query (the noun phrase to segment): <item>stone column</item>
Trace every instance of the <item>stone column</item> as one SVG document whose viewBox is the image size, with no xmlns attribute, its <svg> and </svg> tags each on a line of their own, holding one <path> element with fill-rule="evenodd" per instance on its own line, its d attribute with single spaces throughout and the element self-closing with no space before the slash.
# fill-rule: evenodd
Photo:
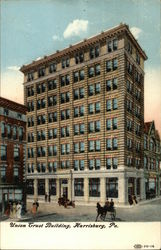
<svg viewBox="0 0 161 250">
<path fill-rule="evenodd" d="M 100 201 L 104 204 L 106 200 L 106 178 L 102 177 L 104 178 L 100 178 Z"/>
<path fill-rule="evenodd" d="M 128 194 L 127 189 L 128 189 L 127 184 L 127 178 L 126 178 L 124 173 L 120 174 L 118 181 L 118 193 L 119 203 L 126 204 L 128 201 L 128 196 L 127 198 Z"/>
<path fill-rule="evenodd" d="M 38 180 L 36 179 L 34 179 L 34 199 L 37 199 L 38 197 Z"/>
<path fill-rule="evenodd" d="M 145 188 L 145 181 L 144 177 L 141 177 L 140 180 L 140 199 L 142 200 L 146 199 Z"/>
<path fill-rule="evenodd" d="M 56 180 L 56 195 L 57 199 L 61 196 L 60 191 L 60 179 L 58 177 Z"/>
<path fill-rule="evenodd" d="M 85 202 L 88 202 L 89 198 L 89 182 L 87 177 L 85 177 L 84 180 L 84 198 Z"/>
<path fill-rule="evenodd" d="M 46 178 L 45 181 L 45 191 L 49 196 L 49 179 Z"/>
</svg>

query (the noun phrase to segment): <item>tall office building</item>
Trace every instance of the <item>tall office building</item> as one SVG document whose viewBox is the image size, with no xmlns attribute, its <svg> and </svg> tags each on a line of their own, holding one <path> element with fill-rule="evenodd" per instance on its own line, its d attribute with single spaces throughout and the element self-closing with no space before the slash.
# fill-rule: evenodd
<svg viewBox="0 0 161 250">
<path fill-rule="evenodd" d="M 26 113 L 27 109 L 25 106 L 7 99 L 0 97 L 0 157 L 0 211 L 4 212 L 7 206 L 10 201 L 21 201 L 25 202 L 26 198 L 25 191 L 25 161 L 26 139 Z"/>
<path fill-rule="evenodd" d="M 115 202 L 126 204 L 128 200 L 128 195 L 135 194 L 138 199 L 145 199 L 145 187 L 143 153 L 144 123 L 144 61 L 148 58 L 125 23 L 120 25 L 76 44 L 36 61 L 21 67 L 21 71 L 24 75 L 24 83 L 25 103 L 28 108 L 27 117 L 27 173 L 28 199 L 38 198 L 43 199 L 45 192 L 50 193 L 52 202 L 63 195 L 79 203 L 94 203 L 98 201 L 104 202 L 107 197 L 113 198 Z"/>
</svg>

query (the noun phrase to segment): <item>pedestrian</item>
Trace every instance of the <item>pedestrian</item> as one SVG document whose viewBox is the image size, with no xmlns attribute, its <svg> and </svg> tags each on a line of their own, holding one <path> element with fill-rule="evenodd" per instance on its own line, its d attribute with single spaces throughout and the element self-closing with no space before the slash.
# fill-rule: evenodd
<svg viewBox="0 0 161 250">
<path fill-rule="evenodd" d="M 13 218 L 13 202 L 11 202 L 10 205 L 10 218 Z"/>
<path fill-rule="evenodd" d="M 113 211 L 114 207 L 114 203 L 113 199 L 111 199 L 110 204 L 110 211 Z"/>
<path fill-rule="evenodd" d="M 51 194 L 49 192 L 48 199 L 49 203 L 51 200 Z"/>
<path fill-rule="evenodd" d="M 39 203 L 37 198 L 35 205 L 36 203 L 36 213 L 38 211 Z"/>
<path fill-rule="evenodd" d="M 132 195 L 129 195 L 128 200 L 130 205 L 134 204 L 133 203 L 133 199 Z"/>
<path fill-rule="evenodd" d="M 47 202 L 47 198 L 48 198 L 47 192 L 45 192 L 45 202 Z"/>
<path fill-rule="evenodd" d="M 136 205 L 138 203 L 135 195 L 133 197 L 133 204 Z"/>
<path fill-rule="evenodd" d="M 19 201 L 16 207 L 16 216 L 19 220 L 21 218 L 21 214 L 22 206 L 20 202 Z"/>
<path fill-rule="evenodd" d="M 16 218 L 16 203 L 14 201 L 13 206 L 13 214 L 12 212 L 13 218 Z"/>
<path fill-rule="evenodd" d="M 32 210 L 31 210 L 34 215 L 36 214 L 36 202 L 34 202 L 32 206 Z"/>
<path fill-rule="evenodd" d="M 105 204 L 105 206 L 107 209 L 110 205 L 110 203 L 107 197 Z"/>
<path fill-rule="evenodd" d="M 10 216 L 10 204 L 8 203 L 6 208 L 5 213 L 6 216 Z"/>
</svg>

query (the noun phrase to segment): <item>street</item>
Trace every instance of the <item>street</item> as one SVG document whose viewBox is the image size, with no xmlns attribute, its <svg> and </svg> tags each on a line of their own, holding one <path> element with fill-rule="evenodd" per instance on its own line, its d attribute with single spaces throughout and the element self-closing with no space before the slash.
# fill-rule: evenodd
<svg viewBox="0 0 161 250">
<path fill-rule="evenodd" d="M 54 222 L 58 222 L 56 221 L 63 222 L 61 221 L 68 222 L 74 222 L 79 221 L 84 222 L 95 221 L 97 213 L 96 212 L 96 207 L 92 206 L 76 206 L 75 208 L 71 207 L 65 208 L 62 206 L 58 206 L 57 204 L 49 203 L 40 203 L 39 212 L 40 217 L 38 216 L 34 218 L 33 216 L 25 220 L 25 221 L 36 222 L 48 222 L 46 221 Z M 130 207 L 116 207 L 116 217 L 115 221 L 122 222 L 144 222 L 161 221 L 161 199 L 157 199 L 159 200 L 150 200 L 148 203 L 144 204 L 140 204 Z M 106 221 L 111 221 L 111 217 L 109 213 L 108 213 L 106 217 Z M 102 221 L 99 218 L 98 221 Z M 30 203 L 29 206 L 31 205 Z"/>
</svg>

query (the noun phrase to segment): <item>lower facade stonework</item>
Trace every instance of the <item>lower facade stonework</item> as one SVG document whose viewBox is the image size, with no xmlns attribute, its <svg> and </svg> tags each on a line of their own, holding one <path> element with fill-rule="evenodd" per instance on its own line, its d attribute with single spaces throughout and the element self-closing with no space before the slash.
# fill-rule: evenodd
<svg viewBox="0 0 161 250">
<path fill-rule="evenodd" d="M 145 177 L 143 170 L 133 170 L 123 167 L 118 170 L 108 173 L 102 170 L 97 172 L 83 171 L 85 172 L 76 172 L 69 170 L 65 172 L 61 172 L 53 174 L 31 175 L 27 177 L 27 200 L 34 200 L 36 199 L 45 201 L 45 194 L 47 195 L 46 201 L 53 201 L 57 202 L 59 197 L 66 196 L 68 199 L 76 202 L 76 204 L 94 204 L 98 202 L 104 203 L 107 198 L 113 199 L 116 204 L 128 204 L 128 199 L 130 195 L 135 195 L 138 201 L 146 199 L 147 180 Z M 155 186 L 154 184 L 154 190 L 155 196 L 160 196 L 160 191 L 159 180 Z"/>
</svg>

